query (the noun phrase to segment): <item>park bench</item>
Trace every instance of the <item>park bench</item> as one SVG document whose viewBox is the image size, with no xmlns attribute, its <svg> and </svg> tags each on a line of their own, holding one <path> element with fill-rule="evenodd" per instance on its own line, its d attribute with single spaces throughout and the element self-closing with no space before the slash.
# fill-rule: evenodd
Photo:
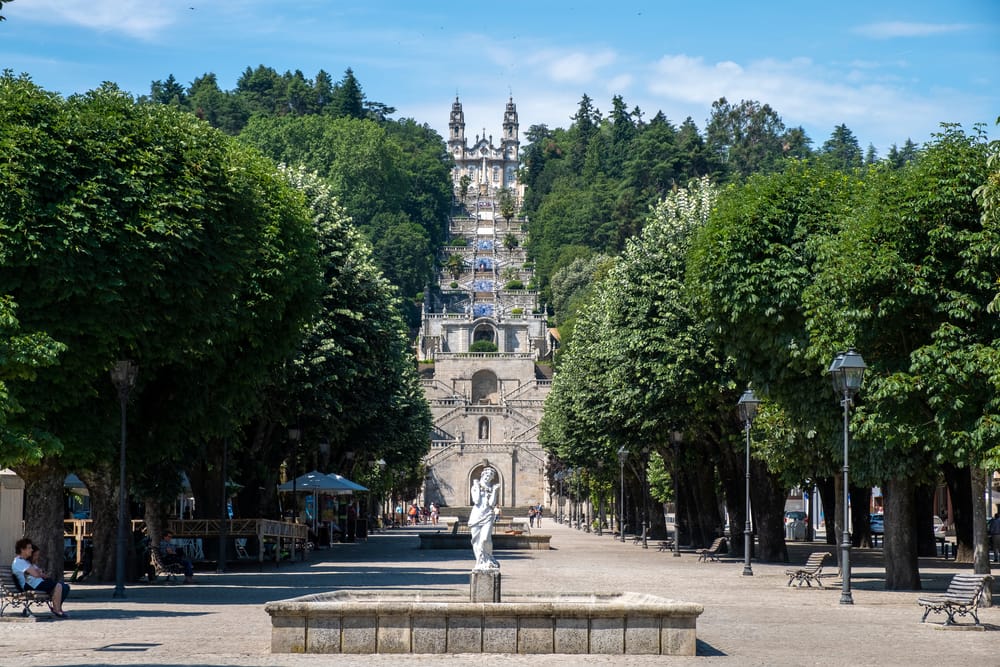
<svg viewBox="0 0 1000 667">
<path fill-rule="evenodd" d="M 33 615 L 31 611 L 31 605 L 45 605 L 51 608 L 51 599 L 48 593 L 23 588 L 20 584 L 9 565 L 0 565 L 0 617 L 8 606 L 16 609 L 23 606 L 22 615 L 27 616 Z"/>
<path fill-rule="evenodd" d="M 658 547 L 658 551 L 664 552 L 665 551 L 672 551 L 674 546 L 674 541 L 672 537 L 669 537 L 665 540 L 660 541 Z"/>
<path fill-rule="evenodd" d="M 698 560 L 707 562 L 710 561 L 719 561 L 719 555 L 725 542 L 725 537 L 718 537 L 713 541 L 709 547 L 698 550 L 699 555 Z"/>
<path fill-rule="evenodd" d="M 152 566 L 155 577 L 165 576 L 167 583 L 171 583 L 174 577 L 184 574 L 184 566 L 179 563 L 166 563 L 163 559 L 163 557 L 158 548 L 151 548 L 150 553 Z"/>
<path fill-rule="evenodd" d="M 816 582 L 820 588 L 824 588 L 821 573 L 825 558 L 831 555 L 829 552 L 813 552 L 802 567 L 786 569 L 785 574 L 790 577 L 786 586 L 791 586 L 794 581 L 800 587 L 804 583 L 810 588 L 812 582 Z"/>
<path fill-rule="evenodd" d="M 945 593 L 938 595 L 929 595 L 918 598 L 917 603 L 925 608 L 921 622 L 923 623 L 930 612 L 947 614 L 947 619 L 944 625 L 955 625 L 955 615 L 964 616 L 971 615 L 975 622 L 975 626 L 981 626 L 977 612 L 980 601 L 984 596 L 984 589 L 988 581 L 992 579 L 989 575 L 977 574 L 964 574 L 960 573 L 953 576 Z"/>
<path fill-rule="evenodd" d="M 637 534 L 633 535 L 633 544 L 639 544 L 643 543 L 644 539 L 646 539 L 647 528 L 644 526 L 642 532 Z"/>
</svg>

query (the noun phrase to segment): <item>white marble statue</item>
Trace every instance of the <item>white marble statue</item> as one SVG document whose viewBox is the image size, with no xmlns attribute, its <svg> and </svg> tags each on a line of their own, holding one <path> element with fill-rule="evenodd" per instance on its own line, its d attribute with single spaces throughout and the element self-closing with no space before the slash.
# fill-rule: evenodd
<svg viewBox="0 0 1000 667">
<path fill-rule="evenodd" d="M 487 467 L 482 472 L 479 480 L 473 480 L 471 491 L 472 508 L 468 524 L 470 529 L 472 546 L 476 559 L 475 571 L 498 569 L 500 564 L 493 558 L 492 532 L 496 517 L 495 509 L 498 501 L 499 484 L 494 482 L 496 475 L 494 469 Z"/>
</svg>

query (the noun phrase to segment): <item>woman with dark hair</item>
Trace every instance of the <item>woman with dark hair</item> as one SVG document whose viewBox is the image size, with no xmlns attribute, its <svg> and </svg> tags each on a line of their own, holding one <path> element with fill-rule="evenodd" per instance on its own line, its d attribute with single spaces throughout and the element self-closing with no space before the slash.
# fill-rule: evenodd
<svg viewBox="0 0 1000 667">
<path fill-rule="evenodd" d="M 36 550 L 30 538 L 22 538 L 16 542 L 15 547 L 16 558 L 12 562 L 12 570 L 22 588 L 48 593 L 51 597 L 53 614 L 58 618 L 67 618 L 67 614 L 62 610 L 62 603 L 69 594 L 69 585 L 50 578 L 34 561 L 40 556 L 34 556 Z"/>
</svg>

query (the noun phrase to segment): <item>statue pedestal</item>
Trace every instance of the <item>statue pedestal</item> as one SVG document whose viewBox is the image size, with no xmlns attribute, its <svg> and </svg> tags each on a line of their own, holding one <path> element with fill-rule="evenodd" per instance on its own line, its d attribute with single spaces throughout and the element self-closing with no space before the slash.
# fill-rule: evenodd
<svg viewBox="0 0 1000 667">
<path fill-rule="evenodd" d="M 496 603 L 500 602 L 501 588 L 501 575 L 499 570 L 485 570 L 483 571 L 472 571 L 470 574 L 470 600 L 473 602 L 479 602 Z"/>
</svg>

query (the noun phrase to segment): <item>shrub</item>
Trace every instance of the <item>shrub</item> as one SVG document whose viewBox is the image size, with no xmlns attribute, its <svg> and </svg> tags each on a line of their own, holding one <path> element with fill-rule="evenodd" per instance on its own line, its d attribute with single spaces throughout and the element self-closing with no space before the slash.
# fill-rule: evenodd
<svg viewBox="0 0 1000 667">
<path fill-rule="evenodd" d="M 470 347 L 470 352 L 485 353 L 496 352 L 497 348 L 496 344 L 490 341 L 482 340 L 474 342 Z"/>
<path fill-rule="evenodd" d="M 514 316 L 518 316 L 522 315 L 524 311 L 523 308 L 517 307 L 512 309 L 511 310 L 511 315 Z"/>
<path fill-rule="evenodd" d="M 515 279 L 508 281 L 505 285 L 505 289 L 510 290 L 524 290 L 524 285 L 521 280 Z"/>
<path fill-rule="evenodd" d="M 459 285 L 457 281 L 451 281 L 449 286 L 453 289 L 457 289 Z"/>
</svg>

